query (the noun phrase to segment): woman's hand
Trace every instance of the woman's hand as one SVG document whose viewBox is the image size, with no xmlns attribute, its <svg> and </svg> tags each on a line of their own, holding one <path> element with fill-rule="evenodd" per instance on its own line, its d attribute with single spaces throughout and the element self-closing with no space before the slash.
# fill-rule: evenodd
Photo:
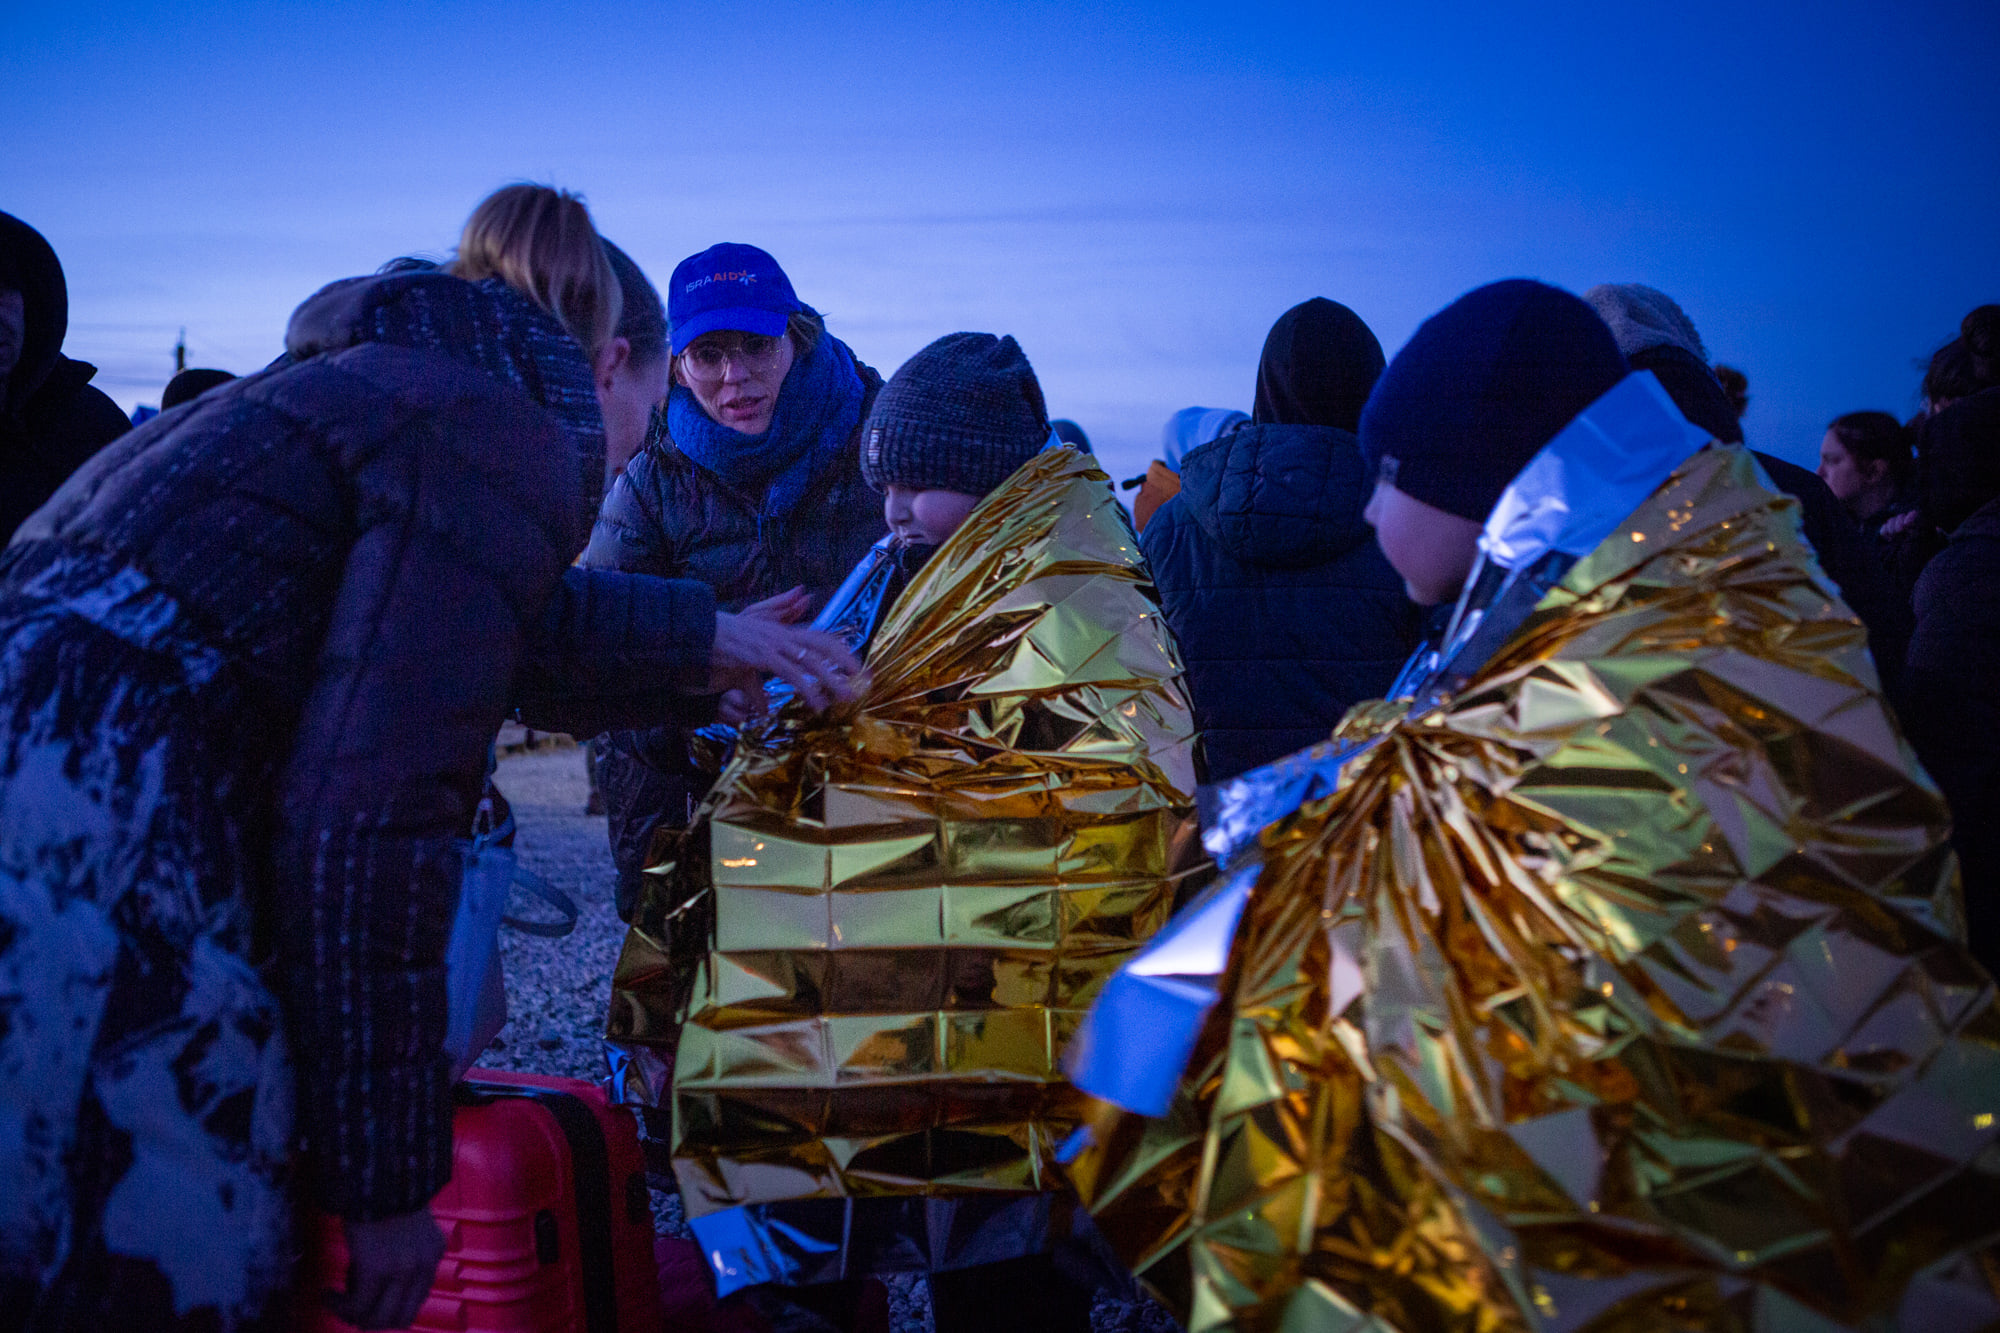
<svg viewBox="0 0 2000 1333">
<path fill-rule="evenodd" d="M 427 1209 L 367 1222 L 345 1221 L 343 1225 L 350 1255 L 346 1292 L 326 1292 L 325 1302 L 335 1315 L 360 1329 L 401 1329 L 413 1322 L 426 1299 L 447 1246 L 444 1234 Z"/>
<path fill-rule="evenodd" d="M 783 624 L 793 624 L 803 620 L 811 609 L 812 598 L 802 585 L 745 607 L 740 614 L 768 620 Z"/>
<path fill-rule="evenodd" d="M 1914 509 L 1894 515 L 1883 523 L 1880 529 L 1881 536 L 1893 537 L 1915 527 L 1918 516 Z"/>
<path fill-rule="evenodd" d="M 858 698 L 867 686 L 867 675 L 859 662 L 836 635 L 787 625 L 763 610 L 782 599 L 776 597 L 738 614 L 718 613 L 710 664 L 713 688 L 722 694 L 741 693 L 740 708 L 762 698 L 762 680 L 772 675 L 784 680 L 816 711 Z"/>
</svg>

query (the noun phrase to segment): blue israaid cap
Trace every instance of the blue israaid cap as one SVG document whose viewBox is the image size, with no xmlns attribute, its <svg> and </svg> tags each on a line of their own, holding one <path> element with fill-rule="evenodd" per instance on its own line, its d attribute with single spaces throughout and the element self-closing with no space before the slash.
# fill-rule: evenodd
<svg viewBox="0 0 2000 1333">
<path fill-rule="evenodd" d="M 784 333 L 789 315 L 802 307 L 787 276 L 772 256 L 754 245 L 721 242 L 682 261 L 673 272 L 668 295 L 668 320 L 673 354 L 679 355 L 695 338 L 712 331 L 729 330 L 772 336 Z"/>
</svg>

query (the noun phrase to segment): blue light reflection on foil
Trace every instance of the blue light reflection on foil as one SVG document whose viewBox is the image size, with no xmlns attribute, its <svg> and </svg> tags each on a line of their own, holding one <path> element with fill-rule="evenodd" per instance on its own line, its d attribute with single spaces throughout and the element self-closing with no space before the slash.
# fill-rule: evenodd
<svg viewBox="0 0 2000 1333">
<path fill-rule="evenodd" d="M 1199 896 L 1109 982 L 1065 1053 L 1065 1066 L 1075 1084 L 1085 1092 L 1143 1115 L 1164 1116 L 1208 1013 L 1216 1003 L 1232 940 L 1260 868 L 1252 863 Z"/>
<path fill-rule="evenodd" d="M 1448 696 L 1480 667 L 1580 557 L 1596 549 L 1672 472 L 1707 443 L 1709 435 L 1688 423 L 1651 372 L 1635 372 L 1594 401 L 1536 454 L 1504 492 L 1481 531 L 1479 557 L 1439 644 L 1420 647 L 1390 693 L 1420 711 Z M 1235 929 L 1262 867 L 1259 859 L 1248 854 L 1265 828 L 1305 805 L 1335 792 L 1346 764 L 1379 742 L 1372 739 L 1356 744 L 1323 743 L 1237 777 L 1212 794 L 1213 808 L 1203 808 L 1203 846 L 1227 877 L 1189 906 L 1109 982 L 1065 1055 L 1065 1065 L 1077 1087 L 1134 1113 L 1165 1116 L 1206 1017 L 1214 1005 Z M 1062 1151 L 1072 1156 L 1085 1145 L 1074 1135 Z"/>
</svg>

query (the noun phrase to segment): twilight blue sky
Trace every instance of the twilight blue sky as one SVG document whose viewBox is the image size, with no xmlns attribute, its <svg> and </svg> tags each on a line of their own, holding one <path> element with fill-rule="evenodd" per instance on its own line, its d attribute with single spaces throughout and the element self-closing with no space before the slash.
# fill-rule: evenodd
<svg viewBox="0 0 2000 1333">
<path fill-rule="evenodd" d="M 0 206 L 40 227 L 63 257 L 72 293 L 71 354 L 100 364 L 99 383 L 125 405 L 156 400 L 182 325 L 193 362 L 245 372 L 276 354 L 289 310 L 320 284 L 406 252 L 446 252 L 471 206 L 493 186 L 526 177 L 584 191 L 600 224 L 662 283 L 678 258 L 720 239 L 771 249 L 832 328 L 886 374 L 930 338 L 961 327 L 1015 333 L 1042 376 L 1054 412 L 1081 420 L 1120 476 L 1142 467 L 1168 414 L 1185 404 L 1248 407 L 1262 335 L 1285 307 L 1314 294 L 1347 302 L 1394 353 L 1426 315 L 1482 281 L 1526 274 L 1580 291 L 1598 281 L 1647 281 L 1680 299 L 1716 356 L 1749 372 L 1751 442 L 1805 461 L 1830 416 L 1859 407 L 1914 408 L 1915 368 L 1974 303 L 2000 299 L 2000 6 L 1989 0 L 1926 3 L 1424 4 L 809 4 L 193 3 L 178 5 L 8 5 L 0 23 Z"/>
</svg>

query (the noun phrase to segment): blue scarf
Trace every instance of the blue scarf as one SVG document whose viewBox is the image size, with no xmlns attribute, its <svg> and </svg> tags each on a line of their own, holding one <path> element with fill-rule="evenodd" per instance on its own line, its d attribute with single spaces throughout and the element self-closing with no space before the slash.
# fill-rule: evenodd
<svg viewBox="0 0 2000 1333">
<path fill-rule="evenodd" d="M 675 446 L 694 462 L 715 473 L 741 493 L 757 499 L 761 517 L 785 517 L 815 490 L 814 483 L 842 461 L 858 466 L 847 454 L 860 419 L 865 387 L 849 347 L 824 332 L 809 355 L 794 364 L 781 386 L 770 425 L 762 435 L 747 435 L 712 421 L 685 386 L 674 386 L 667 407 L 667 429 Z"/>
</svg>

